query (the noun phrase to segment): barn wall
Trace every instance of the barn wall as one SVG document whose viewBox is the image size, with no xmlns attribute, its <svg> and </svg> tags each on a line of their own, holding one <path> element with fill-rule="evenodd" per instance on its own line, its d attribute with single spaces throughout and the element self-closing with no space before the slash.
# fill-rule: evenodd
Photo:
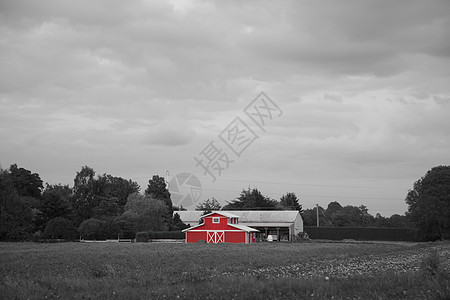
<svg viewBox="0 0 450 300">
<path fill-rule="evenodd" d="M 197 243 L 198 241 L 203 239 L 206 243 L 207 238 L 206 237 L 206 232 L 191 231 L 187 231 L 186 234 L 186 242 L 191 243 Z"/>
<path fill-rule="evenodd" d="M 215 214 L 204 218 L 204 226 L 200 228 L 202 228 L 202 229 L 218 231 L 225 230 L 236 230 L 236 228 L 228 225 L 228 218 L 225 217 L 218 214 Z M 220 219 L 220 223 L 212 223 L 212 219 L 215 217 L 219 217 Z"/>
<path fill-rule="evenodd" d="M 295 237 L 297 234 L 302 232 L 304 231 L 304 227 L 303 220 L 299 212 L 296 218 L 293 225 L 294 229 L 293 233 Z"/>
<path fill-rule="evenodd" d="M 213 214 L 209 216 L 204 218 L 204 223 L 210 231 L 211 230 L 223 230 L 227 229 L 228 225 L 227 226 L 228 220 L 228 218 L 219 214 Z M 213 218 L 219 218 L 219 223 L 213 223 Z"/>
<path fill-rule="evenodd" d="M 241 231 L 227 231 L 229 232 L 225 232 L 225 242 L 230 243 L 245 243 L 245 233 L 247 232 Z"/>
</svg>

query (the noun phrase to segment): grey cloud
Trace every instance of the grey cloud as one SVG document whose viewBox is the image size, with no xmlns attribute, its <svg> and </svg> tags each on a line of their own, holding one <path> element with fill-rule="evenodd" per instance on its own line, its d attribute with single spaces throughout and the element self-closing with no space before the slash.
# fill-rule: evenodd
<svg viewBox="0 0 450 300">
<path fill-rule="evenodd" d="M 408 171 L 394 169 L 403 166 L 413 173 L 429 164 L 448 161 L 450 147 L 446 131 L 450 126 L 445 115 L 449 101 L 448 83 L 450 78 L 449 37 L 450 5 L 445 1 L 436 1 L 432 4 L 419 1 L 352 1 L 343 3 L 299 1 L 217 2 L 193 2 L 186 9 L 175 8 L 169 2 L 149 1 L 124 2 L 120 1 L 73 2 L 47 0 L 36 2 L 2 1 L 0 15 L 0 119 L 1 158 L 7 161 L 30 162 L 39 169 L 52 160 L 73 172 L 75 167 L 93 162 L 105 168 L 120 160 L 116 174 L 139 172 L 139 168 L 158 168 L 170 161 L 172 168 L 191 166 L 192 155 L 201 150 L 196 143 L 216 136 L 263 89 L 285 112 L 239 163 L 237 170 L 248 168 L 250 177 L 273 170 L 294 178 L 298 173 L 321 180 L 346 176 L 368 175 L 371 171 L 401 174 L 406 179 Z M 126 155 L 133 156 L 128 168 Z M 178 150 L 189 148 L 188 154 Z"/>
</svg>

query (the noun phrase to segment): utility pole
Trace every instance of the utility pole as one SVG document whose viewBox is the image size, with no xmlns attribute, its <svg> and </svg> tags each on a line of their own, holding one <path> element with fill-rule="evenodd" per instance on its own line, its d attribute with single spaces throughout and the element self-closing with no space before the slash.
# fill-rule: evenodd
<svg viewBox="0 0 450 300">
<path fill-rule="evenodd" d="M 320 205 L 316 204 L 316 215 L 317 223 L 317 227 L 319 227 L 319 206 Z"/>
<path fill-rule="evenodd" d="M 165 181 L 167 190 L 169 190 L 169 170 L 166 170 L 166 174 Z"/>
</svg>

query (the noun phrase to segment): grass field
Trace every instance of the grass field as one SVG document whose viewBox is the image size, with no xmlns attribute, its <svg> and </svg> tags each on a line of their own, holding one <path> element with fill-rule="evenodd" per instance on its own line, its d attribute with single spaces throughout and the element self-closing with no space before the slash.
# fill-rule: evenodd
<svg viewBox="0 0 450 300">
<path fill-rule="evenodd" d="M 400 299 L 450 299 L 450 243 L 430 244 L 338 243 L 312 242 L 308 243 L 260 243 L 247 245 L 237 244 L 131 243 L 70 243 L 48 244 L 22 243 L 0 243 L 0 299 L 153 299 L 157 298 L 178 299 L 345 299 Z"/>
</svg>

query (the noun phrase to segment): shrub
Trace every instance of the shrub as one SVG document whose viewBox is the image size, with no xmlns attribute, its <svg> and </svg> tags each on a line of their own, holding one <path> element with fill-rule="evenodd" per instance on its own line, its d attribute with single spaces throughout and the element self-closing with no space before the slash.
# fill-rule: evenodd
<svg viewBox="0 0 450 300">
<path fill-rule="evenodd" d="M 149 232 L 137 232 L 135 238 L 137 243 L 138 242 L 148 242 L 150 240 L 150 236 Z"/>
<path fill-rule="evenodd" d="M 433 249 L 428 255 L 423 258 L 421 264 L 420 269 L 423 276 L 428 277 L 435 277 L 441 275 L 443 272 L 439 253 L 437 249 Z"/>
<path fill-rule="evenodd" d="M 80 224 L 79 231 L 82 238 L 87 239 L 106 239 L 106 230 L 107 222 L 98 219 L 92 218 L 91 218 L 84 221 Z"/>
<path fill-rule="evenodd" d="M 76 231 L 72 222 L 69 220 L 65 218 L 61 217 L 51 219 L 46 226 L 43 234 L 45 238 L 58 239 L 63 239 L 72 240 L 74 239 L 76 235 Z"/>
<path fill-rule="evenodd" d="M 149 232 L 151 240 L 152 239 L 185 239 L 185 233 L 180 231 L 151 231 Z"/>
<path fill-rule="evenodd" d="M 129 218 L 123 216 L 119 216 L 119 217 L 114 218 L 113 222 L 118 229 L 118 232 L 119 238 L 124 239 L 131 239 L 135 238 L 136 232 L 133 228 L 133 224 Z"/>
</svg>

